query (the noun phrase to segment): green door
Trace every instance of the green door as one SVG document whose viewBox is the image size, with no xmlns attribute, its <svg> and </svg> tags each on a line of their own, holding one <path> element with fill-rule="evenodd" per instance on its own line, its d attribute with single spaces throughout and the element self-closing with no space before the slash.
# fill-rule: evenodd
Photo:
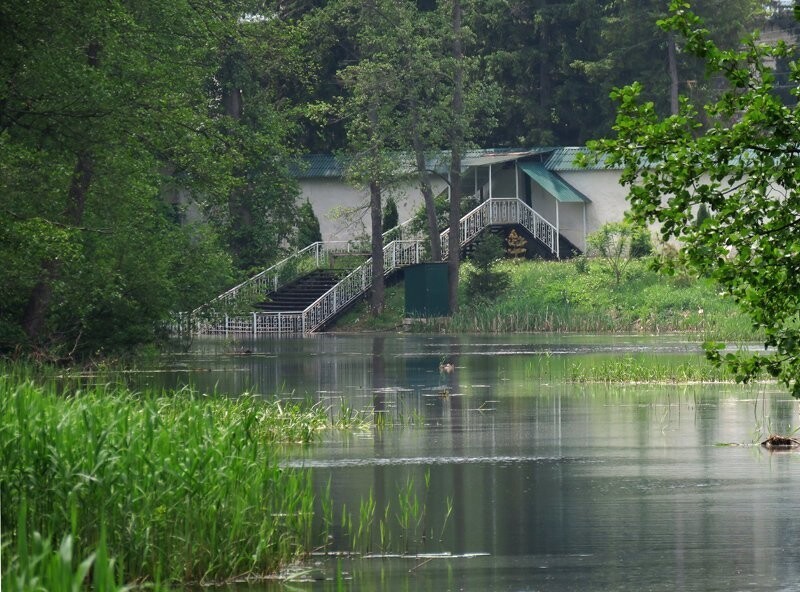
<svg viewBox="0 0 800 592">
<path fill-rule="evenodd" d="M 448 304 L 448 270 L 447 263 L 424 263 L 411 266 L 405 269 L 405 317 L 432 317 L 449 316 L 450 312 Z"/>
</svg>

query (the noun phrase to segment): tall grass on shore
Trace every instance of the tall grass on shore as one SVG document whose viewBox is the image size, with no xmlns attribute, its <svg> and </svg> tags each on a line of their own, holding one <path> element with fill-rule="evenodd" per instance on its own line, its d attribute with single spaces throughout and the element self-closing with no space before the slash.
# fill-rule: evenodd
<svg viewBox="0 0 800 592">
<path fill-rule="evenodd" d="M 614 332 L 652 333 L 689 332 L 726 340 L 754 339 L 751 324 L 731 300 L 721 295 L 711 280 L 684 278 L 668 278 L 650 270 L 647 260 L 633 260 L 629 265 L 623 281 L 618 285 L 595 263 L 589 262 L 581 266 L 568 262 L 533 261 L 521 264 L 502 262 L 497 267 L 512 278 L 511 288 L 502 296 L 491 302 L 471 303 L 467 301 L 447 325 L 447 330 L 475 332 L 509 332 L 522 331 L 609 333 Z"/>
<path fill-rule="evenodd" d="M 460 310 L 450 318 L 411 324 L 411 330 L 423 332 L 484 333 L 527 332 L 613 333 L 692 333 L 702 338 L 737 342 L 759 340 L 762 336 L 754 331 L 749 320 L 729 297 L 722 295 L 712 280 L 684 276 L 666 277 L 652 270 L 647 259 L 631 261 L 619 285 L 597 262 L 582 259 L 580 266 L 573 261 L 548 262 L 544 261 L 500 262 L 495 267 L 511 279 L 510 287 L 496 299 L 468 298 L 464 289 L 460 292 Z M 371 318 L 365 304 L 359 304 L 336 323 L 336 330 L 386 330 L 402 326 L 404 313 L 404 297 L 402 283 L 387 289 L 387 305 L 380 318 Z M 469 261 L 462 266 L 463 279 L 468 275 L 471 266 Z"/>
<path fill-rule="evenodd" d="M 307 441 L 329 423 L 323 409 L 300 410 L 246 395 L 237 399 L 201 395 L 190 391 L 132 393 L 121 387 L 89 387 L 84 391 L 56 394 L 55 384 L 41 386 L 8 374 L 0 376 L 0 496 L 2 500 L 3 543 L 7 550 L 28 548 L 36 531 L 61 542 L 69 536 L 71 557 L 89 557 L 103 543 L 126 581 L 201 582 L 224 580 L 241 574 L 267 574 L 311 549 L 314 498 L 310 471 L 281 469 L 276 458 L 276 443 Z M 25 524 L 12 531 L 8 526 L 16 524 L 24 505 Z"/>
<path fill-rule="evenodd" d="M 29 539 L 26 535 L 26 512 L 24 502 L 19 510 L 18 535 L 15 556 L 3 562 L 2 587 L 6 592 L 28 592 L 34 590 L 43 590 L 49 592 L 75 592 L 79 590 L 91 588 L 94 592 L 121 592 L 131 589 L 122 582 L 122 576 L 115 567 L 115 560 L 109 557 L 105 541 L 102 536 L 96 550 L 83 560 L 74 557 L 74 538 L 70 535 L 64 536 L 58 548 L 54 548 L 50 540 L 36 532 Z M 164 588 L 156 584 L 148 587 L 156 592 Z"/>
</svg>

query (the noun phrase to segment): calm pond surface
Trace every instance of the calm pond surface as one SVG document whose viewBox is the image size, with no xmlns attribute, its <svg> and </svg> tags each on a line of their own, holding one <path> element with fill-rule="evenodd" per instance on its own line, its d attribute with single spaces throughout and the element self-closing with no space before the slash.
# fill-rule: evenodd
<svg viewBox="0 0 800 592">
<path fill-rule="evenodd" d="M 654 361 L 701 359 L 700 346 L 677 337 L 440 336 L 404 335 L 334 336 L 256 342 L 208 341 L 196 343 L 192 353 L 178 358 L 179 372 L 144 375 L 141 380 L 173 386 L 185 384 L 235 395 L 246 391 L 319 402 L 333 413 L 376 409 L 376 423 L 387 425 L 345 436 L 328 436 L 321 444 L 289 450 L 289 466 L 312 468 L 317 488 L 330 490 L 334 508 L 318 510 L 320 523 L 329 518 L 330 543 L 287 583 L 256 583 L 236 590 L 436 590 L 516 591 L 551 590 L 800 590 L 800 453 L 772 453 L 752 444 L 759 435 L 792 430 L 798 423 L 799 404 L 775 385 L 587 385 L 569 381 L 575 367 L 628 356 Z M 343 513 L 357 524 L 362 511 L 375 518 L 358 533 L 341 519 Z M 364 552 L 356 557 L 338 554 L 355 546 Z M 453 372 L 440 371 L 441 363 L 453 363 Z"/>
</svg>

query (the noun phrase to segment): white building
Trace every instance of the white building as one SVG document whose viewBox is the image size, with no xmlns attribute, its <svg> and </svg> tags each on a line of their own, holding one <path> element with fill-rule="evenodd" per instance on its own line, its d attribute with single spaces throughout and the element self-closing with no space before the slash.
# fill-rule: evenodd
<svg viewBox="0 0 800 592">
<path fill-rule="evenodd" d="M 474 202 L 479 203 L 490 198 L 515 198 L 521 200 L 557 228 L 560 235 L 580 251 L 586 250 L 586 236 L 607 222 L 621 220 L 628 206 L 625 189 L 619 185 L 620 170 L 605 169 L 601 163 L 582 168 L 576 161 L 577 154 L 587 153 L 585 148 L 564 147 L 558 148 L 504 149 L 471 150 L 466 153 L 462 161 L 462 195 L 474 197 Z M 298 169 L 302 201 L 309 200 L 320 222 L 324 241 L 349 240 L 370 234 L 368 188 L 356 188 L 348 184 L 344 177 L 345 168 L 341 161 L 330 155 L 313 155 L 305 158 L 303 166 Z M 418 183 L 412 175 L 389 191 L 396 201 L 401 222 L 410 218 L 423 202 Z M 447 173 L 448 163 L 443 161 L 431 164 L 433 190 L 435 195 L 448 190 Z"/>
</svg>

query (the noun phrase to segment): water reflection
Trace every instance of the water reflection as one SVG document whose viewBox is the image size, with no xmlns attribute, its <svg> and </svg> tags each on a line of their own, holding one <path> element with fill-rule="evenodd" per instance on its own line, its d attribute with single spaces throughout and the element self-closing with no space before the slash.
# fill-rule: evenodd
<svg viewBox="0 0 800 592">
<path fill-rule="evenodd" d="M 292 589 L 319 590 L 779 590 L 800 590 L 796 489 L 800 486 L 800 454 L 771 454 L 751 444 L 757 432 L 786 431 L 798 425 L 798 404 L 772 385 L 632 386 L 579 385 L 564 379 L 572 362 L 590 363 L 620 355 L 699 358 L 699 347 L 677 338 L 596 338 L 517 336 L 484 337 L 384 335 L 255 342 L 246 345 L 254 354 L 242 355 L 231 349 L 242 345 L 210 341 L 182 360 L 187 369 L 166 379 L 236 393 L 243 390 L 305 398 L 335 408 L 342 405 L 375 410 L 395 424 L 364 435 L 332 436 L 321 445 L 289 451 L 289 466 L 312 468 L 319 488 L 330 486 L 337 507 L 358 508 L 371 490 L 378 513 L 390 506 L 395 539 L 407 556 L 391 559 L 317 556 L 311 582 L 291 582 Z M 413 540 L 399 538 L 396 511 L 399 496 L 409 483 L 427 512 Z M 334 527 L 329 551 L 351 548 L 346 530 Z M 382 551 L 377 533 L 369 550 Z M 441 371 L 442 362 L 452 362 L 453 372 Z M 271 584 L 260 584 L 253 589 L 272 590 Z"/>
</svg>

